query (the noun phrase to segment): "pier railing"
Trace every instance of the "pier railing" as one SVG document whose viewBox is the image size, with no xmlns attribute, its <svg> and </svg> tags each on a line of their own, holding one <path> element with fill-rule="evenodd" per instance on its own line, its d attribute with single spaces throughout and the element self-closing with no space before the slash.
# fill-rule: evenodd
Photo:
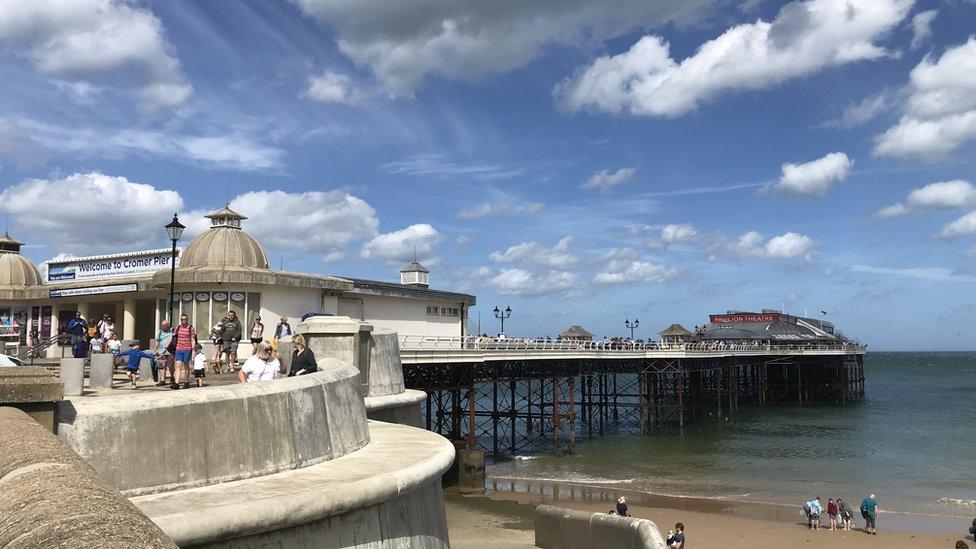
<svg viewBox="0 0 976 549">
<path fill-rule="evenodd" d="M 850 343 L 839 344 L 797 343 L 782 344 L 705 342 L 684 343 L 556 340 L 532 339 L 488 339 L 480 337 L 452 337 L 412 336 L 400 336 L 400 351 L 465 351 L 566 351 L 571 352 L 588 351 L 627 352 L 670 351 L 727 353 L 731 351 L 767 351 L 785 353 L 793 351 L 801 353 L 820 351 L 862 353 L 866 351 L 866 346 Z"/>
</svg>

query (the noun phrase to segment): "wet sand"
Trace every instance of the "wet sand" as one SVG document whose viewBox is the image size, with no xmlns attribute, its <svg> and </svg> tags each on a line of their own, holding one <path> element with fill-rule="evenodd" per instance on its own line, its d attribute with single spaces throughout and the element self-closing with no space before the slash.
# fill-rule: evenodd
<svg viewBox="0 0 976 549">
<path fill-rule="evenodd" d="M 664 533 L 678 521 L 685 523 L 689 542 L 696 548 L 752 549 L 758 547 L 798 547 L 821 548 L 846 547 L 870 549 L 903 549 L 925 547 L 952 548 L 969 526 L 966 520 L 954 519 L 947 521 L 944 529 L 938 530 L 941 521 L 918 523 L 919 528 L 912 528 L 913 521 L 897 519 L 893 523 L 884 516 L 879 519 L 879 535 L 870 535 L 859 529 L 864 524 L 856 519 L 857 530 L 849 532 L 824 530 L 812 531 L 807 529 L 799 512 L 785 507 L 735 503 L 716 500 L 633 495 L 626 493 L 632 516 L 653 520 Z M 613 507 L 617 494 L 611 490 L 575 485 L 572 492 L 565 484 L 556 499 L 551 493 L 545 494 L 495 490 L 484 496 L 462 496 L 450 489 L 444 493 L 452 545 L 463 549 L 513 547 L 531 547 L 534 540 L 532 513 L 534 506 L 542 503 L 595 512 L 606 512 Z M 976 543 L 968 536 L 968 544 L 976 549 Z"/>
</svg>

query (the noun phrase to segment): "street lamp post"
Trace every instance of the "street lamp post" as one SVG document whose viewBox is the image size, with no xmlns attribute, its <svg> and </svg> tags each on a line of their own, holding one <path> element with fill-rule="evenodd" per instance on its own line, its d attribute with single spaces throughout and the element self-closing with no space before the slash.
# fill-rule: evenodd
<svg viewBox="0 0 976 549">
<path fill-rule="evenodd" d="M 633 340 L 634 338 L 634 331 L 639 325 L 639 321 L 636 317 L 634 322 L 630 322 L 629 319 L 625 319 L 625 324 L 626 328 L 630 329 L 630 333 L 631 335 L 630 339 Z"/>
<path fill-rule="evenodd" d="M 174 326 L 173 319 L 173 311 L 175 299 L 175 271 L 177 247 L 177 243 L 181 237 L 184 230 L 185 226 L 180 223 L 176 214 L 174 212 L 174 217 L 170 223 L 164 226 L 172 242 L 171 269 L 171 280 L 169 300 L 168 318 L 171 326 Z"/>
<path fill-rule="evenodd" d="M 505 334 L 504 327 L 504 323 L 505 319 L 510 317 L 512 313 L 512 310 L 508 305 L 504 311 L 500 310 L 496 305 L 493 311 L 496 318 L 500 319 L 501 323 L 501 334 Z"/>
</svg>

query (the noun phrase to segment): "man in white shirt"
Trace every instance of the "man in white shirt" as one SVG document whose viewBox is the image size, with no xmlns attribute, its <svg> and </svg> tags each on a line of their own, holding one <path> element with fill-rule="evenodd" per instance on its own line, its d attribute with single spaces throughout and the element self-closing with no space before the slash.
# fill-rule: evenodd
<svg viewBox="0 0 976 549">
<path fill-rule="evenodd" d="M 263 342 L 258 344 L 257 353 L 247 359 L 238 374 L 239 383 L 244 383 L 273 380 L 277 378 L 280 368 L 280 362 L 273 356 L 270 344 Z"/>
</svg>

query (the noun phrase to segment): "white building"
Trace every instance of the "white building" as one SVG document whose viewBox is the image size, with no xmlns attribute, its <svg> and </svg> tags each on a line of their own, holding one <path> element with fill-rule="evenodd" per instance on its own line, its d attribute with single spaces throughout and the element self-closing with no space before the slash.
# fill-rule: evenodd
<svg viewBox="0 0 976 549">
<path fill-rule="evenodd" d="M 370 322 L 374 327 L 394 330 L 403 335 L 464 336 L 468 309 L 477 302 L 473 295 L 429 289 L 429 271 L 415 261 L 401 269 L 400 283 L 290 272 L 271 268 L 264 248 L 241 227 L 244 217 L 226 207 L 209 215 L 211 227 L 178 253 L 175 282 L 174 318 L 186 313 L 202 338 L 231 309 L 242 321 L 246 338 L 254 318 L 261 315 L 265 339 L 271 339 L 281 316 L 286 316 L 293 327 L 307 313 L 344 315 Z M 77 310 L 87 319 L 101 319 L 104 313 L 114 318 L 119 336 L 147 344 L 168 314 L 168 299 L 171 275 L 171 249 L 149 250 L 46 262 L 43 276 L 32 262 L 20 255 L 21 243 L 7 236 L 0 239 L 0 339 L 10 345 L 26 343 L 29 336 L 43 341 L 61 332 Z"/>
</svg>

